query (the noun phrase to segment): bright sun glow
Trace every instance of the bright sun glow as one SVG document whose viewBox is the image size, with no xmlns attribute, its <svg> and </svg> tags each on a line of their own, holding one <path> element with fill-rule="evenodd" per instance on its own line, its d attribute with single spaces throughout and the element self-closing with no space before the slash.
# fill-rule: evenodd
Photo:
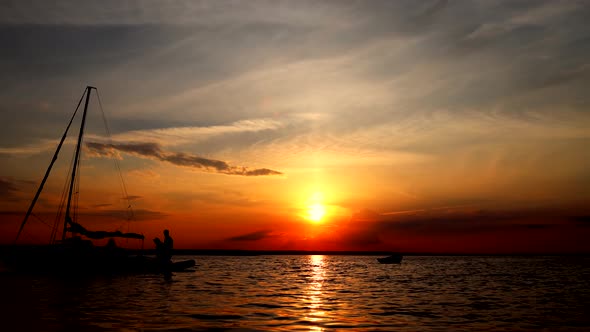
<svg viewBox="0 0 590 332">
<path fill-rule="evenodd" d="M 326 210 L 324 206 L 320 203 L 315 203 L 311 205 L 310 205 L 308 209 L 308 219 L 312 221 L 318 222 L 322 219 L 325 214 Z"/>
<path fill-rule="evenodd" d="M 307 219 L 314 222 L 320 222 L 324 217 L 326 213 L 326 207 L 323 203 L 324 197 L 323 193 L 319 192 L 315 192 L 309 198 L 306 203 L 307 209 L 307 213 L 305 217 Z"/>
</svg>

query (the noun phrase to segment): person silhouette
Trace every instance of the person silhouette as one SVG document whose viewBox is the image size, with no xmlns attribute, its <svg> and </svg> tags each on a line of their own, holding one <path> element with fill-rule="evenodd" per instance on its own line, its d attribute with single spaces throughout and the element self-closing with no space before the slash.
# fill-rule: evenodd
<svg viewBox="0 0 590 332">
<path fill-rule="evenodd" d="M 171 236 L 170 237 L 169 232 L 166 228 L 163 232 L 164 236 L 164 241 L 162 241 L 157 237 L 153 240 L 156 246 L 156 254 L 159 260 L 164 263 L 170 263 L 171 261 L 173 246 L 173 240 Z"/>
</svg>

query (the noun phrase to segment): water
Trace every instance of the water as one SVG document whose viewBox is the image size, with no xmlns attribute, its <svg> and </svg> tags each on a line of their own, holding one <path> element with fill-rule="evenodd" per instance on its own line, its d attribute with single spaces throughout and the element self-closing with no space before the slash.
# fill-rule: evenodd
<svg viewBox="0 0 590 332">
<path fill-rule="evenodd" d="M 157 275 L 60 279 L 47 277 L 19 276 L 1 273 L 0 330 L 64 331 L 155 330 L 199 331 L 204 330 L 286 330 L 423 331 L 467 330 L 523 331 L 544 329 L 548 331 L 590 330 L 590 316 L 586 314 L 590 305 L 590 258 L 582 257 L 406 257 L 401 265 L 381 265 L 371 256 L 268 256 L 246 257 L 196 257 L 198 267 L 194 272 L 177 273 L 170 278 Z"/>
</svg>

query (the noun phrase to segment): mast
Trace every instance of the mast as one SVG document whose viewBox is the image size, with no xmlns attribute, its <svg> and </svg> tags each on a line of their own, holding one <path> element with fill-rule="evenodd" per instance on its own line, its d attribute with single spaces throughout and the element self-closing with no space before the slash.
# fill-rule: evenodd
<svg viewBox="0 0 590 332">
<path fill-rule="evenodd" d="M 71 203 L 75 180 L 77 170 L 79 166 L 80 150 L 84 131 L 85 123 L 91 90 L 97 88 L 90 86 L 86 86 L 86 97 L 84 110 L 79 133 L 73 165 L 72 174 L 71 176 L 69 190 L 64 223 L 63 231 L 62 236 L 62 240 L 65 240 L 68 221 L 72 221 L 70 214 Z"/>
<path fill-rule="evenodd" d="M 74 119 L 84 97 L 84 93 L 83 93 L 72 116 L 60 141 L 52 159 L 48 168 L 32 201 L 22 222 L 14 242 L 15 244 L 18 239 L 35 205 L 50 174 L 52 168 L 54 164 L 57 159 L 58 155 L 65 140 L 70 127 Z"/>
</svg>

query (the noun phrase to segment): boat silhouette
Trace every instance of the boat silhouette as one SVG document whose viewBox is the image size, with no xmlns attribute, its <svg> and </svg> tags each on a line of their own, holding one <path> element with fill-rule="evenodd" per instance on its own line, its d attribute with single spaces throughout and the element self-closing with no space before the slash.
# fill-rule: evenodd
<svg viewBox="0 0 590 332">
<path fill-rule="evenodd" d="M 400 264 L 403 258 L 403 255 L 399 254 L 393 254 L 389 256 L 381 258 L 377 258 L 377 261 L 382 264 Z"/>
<path fill-rule="evenodd" d="M 81 147 L 83 140 L 88 108 L 91 92 L 95 90 L 100 104 L 97 88 L 88 85 L 84 91 L 60 141 L 36 193 L 21 224 L 15 239 L 15 245 L 23 231 L 55 163 L 74 119 L 84 98 L 85 102 L 77 142 L 67 185 L 67 195 L 60 207 L 65 206 L 65 211 L 60 210 L 51 234 L 50 243 L 46 245 L 30 246 L 13 246 L 8 255 L 4 259 L 8 266 L 18 271 L 50 273 L 165 273 L 183 271 L 195 266 L 195 260 L 172 261 L 146 256 L 140 253 L 132 255 L 129 250 L 116 246 L 112 238 L 119 238 L 132 239 L 144 241 L 144 234 L 116 231 L 94 231 L 88 229 L 80 223 L 75 212 L 77 200 L 72 197 L 78 192 L 80 169 Z M 92 240 L 109 239 L 109 243 L 105 246 L 95 246 Z M 58 237 L 58 230 L 61 222 L 61 238 Z M 58 219 L 63 215 L 63 223 Z M 122 175 L 119 174 L 122 182 Z M 125 188 L 124 182 L 122 188 Z"/>
</svg>

